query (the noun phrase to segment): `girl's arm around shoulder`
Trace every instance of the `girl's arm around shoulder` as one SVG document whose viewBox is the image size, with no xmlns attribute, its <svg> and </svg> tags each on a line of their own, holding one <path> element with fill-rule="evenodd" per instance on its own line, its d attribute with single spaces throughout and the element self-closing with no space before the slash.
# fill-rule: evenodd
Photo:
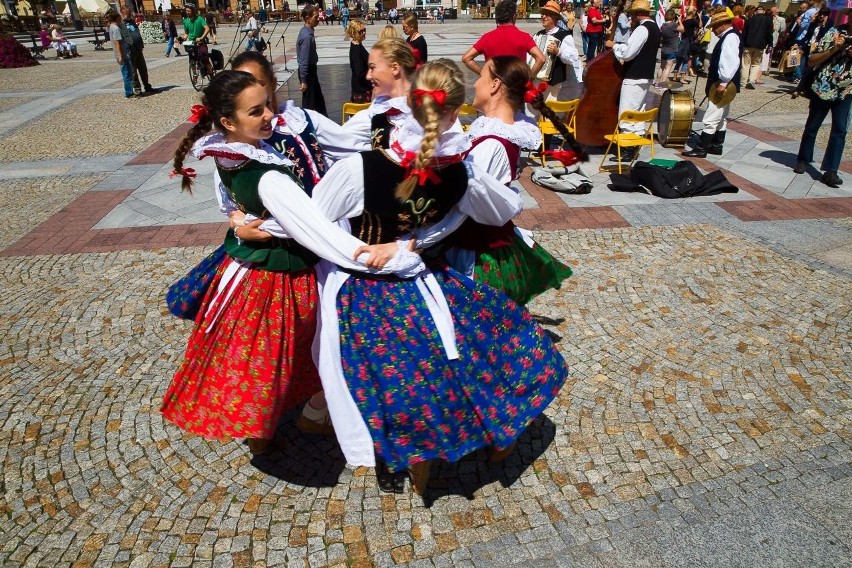
<svg viewBox="0 0 852 568">
<path fill-rule="evenodd" d="M 407 276 L 422 270 L 422 263 L 419 257 L 406 249 L 400 247 L 397 254 L 380 271 L 376 268 L 385 263 L 371 258 L 369 253 L 364 253 L 355 260 L 357 251 L 365 244 L 322 213 L 315 202 L 287 175 L 276 171 L 270 171 L 263 175 L 259 184 L 259 194 L 266 208 L 288 235 L 319 256 L 343 268 L 368 272 L 395 273 Z"/>
</svg>

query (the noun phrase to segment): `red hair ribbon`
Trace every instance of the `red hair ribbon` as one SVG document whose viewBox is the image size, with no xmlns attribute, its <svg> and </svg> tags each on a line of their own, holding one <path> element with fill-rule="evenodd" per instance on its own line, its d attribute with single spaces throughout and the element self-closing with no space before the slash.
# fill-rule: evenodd
<svg viewBox="0 0 852 568">
<path fill-rule="evenodd" d="M 205 118 L 208 114 L 208 110 L 206 106 L 197 104 L 191 107 L 191 115 L 187 120 L 192 123 L 197 123 Z"/>
<path fill-rule="evenodd" d="M 540 83 L 537 89 L 532 82 L 527 82 L 525 87 L 526 91 L 524 95 L 524 99 L 526 103 L 531 104 L 536 97 L 541 93 L 542 93 L 549 87 L 548 83 L 544 82 Z"/>
<path fill-rule="evenodd" d="M 455 163 L 462 161 L 464 157 L 462 154 L 432 158 L 423 169 L 411 168 L 417 157 L 417 152 L 407 151 L 403 151 L 398 144 L 392 147 L 397 154 L 401 156 L 400 165 L 408 169 L 406 179 L 415 176 L 418 178 L 418 185 L 425 185 L 427 180 L 436 184 L 441 182 L 440 178 L 434 170 L 434 168 L 442 168 Z"/>
<path fill-rule="evenodd" d="M 418 179 L 418 185 L 421 186 L 425 185 L 426 181 L 430 181 L 434 184 L 438 184 L 441 180 L 434 170 L 427 165 L 424 169 L 411 169 L 408 174 L 407 178 L 416 176 Z"/>
<path fill-rule="evenodd" d="M 415 106 L 420 106 L 424 96 L 431 96 L 439 106 L 443 106 L 446 100 L 447 94 L 443 89 L 431 90 L 413 89 L 411 93 Z"/>
<path fill-rule="evenodd" d="M 580 160 L 576 153 L 572 151 L 562 150 L 549 150 L 544 152 L 545 157 L 550 157 L 559 161 L 565 166 L 569 166 L 579 162 Z"/>
<path fill-rule="evenodd" d="M 192 179 L 197 178 L 197 174 L 193 168 L 182 168 L 179 170 L 175 169 L 169 174 L 169 178 L 173 178 L 178 175 Z"/>
<path fill-rule="evenodd" d="M 286 125 L 286 121 L 282 115 L 278 115 L 276 122 L 276 126 L 284 126 Z"/>
</svg>

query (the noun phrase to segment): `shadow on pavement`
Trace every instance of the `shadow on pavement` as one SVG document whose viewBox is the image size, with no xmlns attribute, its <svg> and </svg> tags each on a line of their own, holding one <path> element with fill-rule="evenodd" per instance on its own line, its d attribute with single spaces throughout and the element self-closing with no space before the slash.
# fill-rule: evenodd
<svg viewBox="0 0 852 568">
<path fill-rule="evenodd" d="M 454 463 L 438 462 L 433 465 L 429 487 L 424 503 L 429 506 L 440 497 L 451 495 L 461 495 L 473 500 L 474 493 L 485 485 L 497 481 L 504 487 L 512 486 L 527 468 L 540 457 L 555 438 L 555 424 L 542 414 L 532 422 L 518 439 L 517 449 L 502 463 L 490 463 L 485 449 L 477 451 Z M 260 471 L 283 481 L 305 487 L 335 487 L 339 477 L 346 465 L 345 459 L 334 437 L 325 437 L 303 434 L 294 426 L 299 411 L 291 411 L 285 415 L 279 428 L 274 448 L 267 453 L 253 457 L 250 463 Z M 406 491 L 411 489 L 407 484 Z"/>
<path fill-rule="evenodd" d="M 334 436 L 327 437 L 303 434 L 295 427 L 295 421 L 301 411 L 297 409 L 286 414 L 279 427 L 277 439 L 284 441 L 279 448 L 262 455 L 253 457 L 250 463 L 264 473 L 292 484 L 307 487 L 333 487 L 337 485 L 340 475 L 347 464 Z"/>
<path fill-rule="evenodd" d="M 780 165 L 791 168 L 795 167 L 797 160 L 797 155 L 794 153 L 777 150 L 768 150 L 760 153 L 760 156 L 767 158 Z M 820 173 L 813 165 L 809 165 L 806 173 L 812 172 L 816 173 Z"/>
<path fill-rule="evenodd" d="M 518 440 L 517 448 L 505 461 L 498 463 L 489 463 L 486 450 L 479 450 L 454 463 L 438 462 L 433 465 L 429 486 L 423 501 L 426 507 L 430 507 L 436 501 L 442 497 L 453 495 L 459 495 L 472 500 L 476 491 L 488 484 L 497 481 L 504 487 L 512 486 L 530 466 L 540 457 L 555 438 L 555 425 L 547 416 L 541 415 L 532 422 Z"/>
</svg>

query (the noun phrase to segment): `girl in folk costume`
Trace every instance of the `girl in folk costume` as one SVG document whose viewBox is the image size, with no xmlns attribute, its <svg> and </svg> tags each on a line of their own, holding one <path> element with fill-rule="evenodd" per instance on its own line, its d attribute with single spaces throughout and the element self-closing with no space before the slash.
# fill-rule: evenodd
<svg viewBox="0 0 852 568">
<path fill-rule="evenodd" d="M 321 115 L 307 111 L 321 133 L 321 140 L 327 157 L 334 160 L 344 157 L 349 153 L 377 148 L 389 148 L 390 132 L 412 115 L 407 98 L 410 87 L 410 78 L 416 67 L 415 59 L 410 47 L 404 40 L 397 38 L 378 40 L 373 46 L 369 54 L 367 80 L 371 82 L 373 87 L 373 98 L 369 107 L 357 113 L 342 126 Z M 333 143 L 334 147 L 326 143 L 326 139 Z"/>
<path fill-rule="evenodd" d="M 567 365 L 528 312 L 504 296 L 443 266 L 410 279 L 373 278 L 333 268 L 323 286 L 320 370 L 339 442 L 350 465 L 378 465 L 379 475 L 410 470 L 414 492 L 424 493 L 431 460 L 438 458 L 454 461 L 479 448 L 492 445 L 501 455 L 509 451 L 528 424 L 544 410 L 567 378 Z M 421 66 L 413 80 L 411 99 L 414 119 L 392 132 L 391 150 L 377 149 L 349 157 L 333 165 L 312 198 L 331 220 L 348 219 L 353 234 L 371 243 L 391 242 L 399 235 L 437 223 L 454 208 L 480 222 L 501 226 L 521 210 L 520 198 L 492 176 L 462 158 L 471 147 L 465 133 L 450 131 L 466 94 L 462 74 L 453 62 L 443 59 Z M 402 490 L 398 482 L 390 481 L 383 489 Z"/>
<path fill-rule="evenodd" d="M 247 437 L 251 453 L 263 453 L 270 445 L 283 412 L 305 401 L 322 388 L 310 353 L 316 329 L 318 296 L 314 268 L 318 257 L 291 239 L 280 237 L 257 243 L 242 241 L 239 227 L 228 232 L 224 246 L 230 258 L 220 266 L 203 301 L 184 358 L 163 400 L 162 415 L 185 430 L 210 438 Z M 266 89 L 247 73 L 228 70 L 216 76 L 205 91 L 202 105 L 193 108 L 195 125 L 181 143 L 175 155 L 175 172 L 183 176 L 182 188 L 190 189 L 195 172 L 182 166 L 191 146 L 196 157 L 214 156 L 221 183 L 233 205 L 259 218 L 266 217 L 268 208 L 260 189 L 262 183 L 274 185 L 274 191 L 310 202 L 292 173 L 293 164 L 260 142 L 273 134 L 272 114 Z M 329 254 L 336 262 L 347 263 L 352 255 Z M 278 215 L 303 215 L 302 211 L 278 211 Z M 221 132 L 198 140 L 213 127 Z M 352 252 L 362 243 L 354 239 L 349 245 Z M 366 268 L 353 262 L 353 268 Z"/>
<path fill-rule="evenodd" d="M 500 56 L 488 60 L 476 82 L 473 105 L 483 115 L 472 123 L 468 133 L 472 141 L 472 148 L 469 155 L 473 162 L 507 185 L 518 176 L 520 152 L 522 148 L 537 148 L 541 142 L 541 130 L 522 113 L 525 99 L 540 113 L 551 120 L 575 151 L 556 151 L 554 156 L 569 164 L 587 158 L 585 152 L 550 108 L 545 105 L 543 94 L 530 83 L 529 67 L 518 57 Z M 556 259 L 530 239 L 528 232 L 517 229 L 511 221 L 499 227 L 483 225 L 468 219 L 450 238 L 456 247 L 448 251 L 447 256 L 454 268 L 503 292 L 519 304 L 523 304 L 550 288 L 559 288 L 562 281 L 572 275 L 571 269 Z"/>
<path fill-rule="evenodd" d="M 290 160 L 293 164 L 293 171 L 306 193 L 310 195 L 314 187 L 320 180 L 327 168 L 323 153 L 323 148 L 319 141 L 317 132 L 309 116 L 290 99 L 279 107 L 277 99 L 277 82 L 271 62 L 258 51 L 245 51 L 233 59 L 232 69 L 250 73 L 262 85 L 266 88 L 271 108 L 278 113 L 273 122 L 273 134 L 264 141 L 278 153 Z M 296 426 L 304 432 L 329 436 L 334 434 L 323 393 L 316 393 L 304 406 L 302 414 L 296 421 Z M 251 226 L 258 226 L 263 223 L 250 217 L 248 222 L 257 221 Z M 228 191 L 217 191 L 217 195 L 226 196 Z M 228 214 L 239 210 L 235 207 L 229 207 Z M 276 226 L 272 220 L 266 224 L 274 228 Z M 214 182 L 218 182 L 218 171 L 214 175 Z M 333 140 L 328 140 L 329 145 L 334 144 Z"/>
</svg>

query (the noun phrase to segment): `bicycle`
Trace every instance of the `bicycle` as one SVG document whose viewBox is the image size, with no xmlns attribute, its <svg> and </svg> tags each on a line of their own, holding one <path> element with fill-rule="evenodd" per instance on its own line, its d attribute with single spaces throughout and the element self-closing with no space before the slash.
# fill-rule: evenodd
<svg viewBox="0 0 852 568">
<path fill-rule="evenodd" d="M 208 54 L 207 59 L 207 63 L 209 63 L 209 72 L 205 63 L 201 61 L 197 55 L 197 46 L 184 43 L 184 47 L 188 56 L 189 68 L 189 75 L 191 83 L 196 91 L 201 91 L 210 81 L 217 72 Z"/>
</svg>

